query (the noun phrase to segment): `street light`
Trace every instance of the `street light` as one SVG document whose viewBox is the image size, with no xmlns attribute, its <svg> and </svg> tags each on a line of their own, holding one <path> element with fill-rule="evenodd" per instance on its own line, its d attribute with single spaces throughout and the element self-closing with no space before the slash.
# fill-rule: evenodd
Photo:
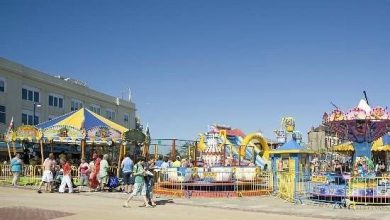
<svg viewBox="0 0 390 220">
<path fill-rule="evenodd" d="M 35 103 L 34 101 L 33 106 L 33 125 L 36 125 L 35 121 L 36 113 L 36 108 L 40 108 L 42 105 L 38 103 Z"/>
</svg>

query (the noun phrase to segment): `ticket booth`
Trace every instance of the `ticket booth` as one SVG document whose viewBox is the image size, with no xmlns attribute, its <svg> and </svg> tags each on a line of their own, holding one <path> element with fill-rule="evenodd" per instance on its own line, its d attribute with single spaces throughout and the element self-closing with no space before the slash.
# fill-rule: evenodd
<svg viewBox="0 0 390 220">
<path fill-rule="evenodd" d="M 274 187 L 275 191 L 281 194 L 281 197 L 284 197 L 289 200 L 294 200 L 295 194 L 298 189 L 297 184 L 301 183 L 305 181 L 310 178 L 310 164 L 311 158 L 314 153 L 315 152 L 299 144 L 295 140 L 291 140 L 275 150 L 270 152 L 271 158 L 271 164 L 273 173 L 274 181 Z"/>
</svg>

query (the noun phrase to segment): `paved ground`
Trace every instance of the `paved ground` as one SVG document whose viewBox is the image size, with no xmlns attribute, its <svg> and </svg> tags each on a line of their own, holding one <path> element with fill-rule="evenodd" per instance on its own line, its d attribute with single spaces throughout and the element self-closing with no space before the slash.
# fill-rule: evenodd
<svg viewBox="0 0 390 220">
<path fill-rule="evenodd" d="M 257 219 L 262 218 L 275 220 L 280 219 L 292 220 L 327 219 L 390 219 L 390 211 L 380 210 L 343 210 L 319 207 L 297 205 L 293 205 L 272 197 L 248 198 L 212 199 L 172 199 L 158 198 L 160 205 L 155 208 L 142 208 L 139 200 L 130 203 L 131 208 L 122 208 L 122 204 L 126 195 L 118 193 L 88 193 L 66 194 L 50 193 L 37 194 L 34 190 L 18 189 L 7 187 L 0 187 L 0 219 L 43 219 L 122 219 L 126 218 L 137 219 L 163 219 L 182 218 L 190 220 L 215 219 Z"/>
</svg>

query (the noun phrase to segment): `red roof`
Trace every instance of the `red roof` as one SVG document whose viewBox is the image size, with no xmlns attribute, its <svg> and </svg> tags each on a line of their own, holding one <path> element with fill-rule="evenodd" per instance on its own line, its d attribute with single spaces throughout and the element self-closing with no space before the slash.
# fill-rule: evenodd
<svg viewBox="0 0 390 220">
<path fill-rule="evenodd" d="M 222 129 L 214 128 L 214 129 L 209 131 L 208 133 L 215 134 L 219 133 L 220 130 L 226 130 L 226 134 L 229 136 L 236 136 L 245 137 L 245 133 L 243 132 L 239 129 Z"/>
<path fill-rule="evenodd" d="M 245 134 L 239 129 L 234 129 L 230 130 L 227 130 L 227 135 L 230 136 L 238 136 L 245 137 Z"/>
</svg>

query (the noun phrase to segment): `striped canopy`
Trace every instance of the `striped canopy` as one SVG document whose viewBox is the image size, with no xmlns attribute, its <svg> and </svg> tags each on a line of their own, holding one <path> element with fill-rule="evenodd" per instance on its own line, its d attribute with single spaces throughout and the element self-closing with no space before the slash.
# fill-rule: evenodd
<svg viewBox="0 0 390 220">
<path fill-rule="evenodd" d="M 390 135 L 384 135 L 384 136 L 373 142 L 372 151 L 390 151 Z"/>
<path fill-rule="evenodd" d="M 372 143 L 371 151 L 390 151 L 390 135 L 387 134 L 382 137 L 376 140 Z M 349 152 L 355 151 L 355 144 L 351 142 L 347 142 L 333 147 L 334 151 L 342 152 L 343 151 L 351 151 Z"/>
<path fill-rule="evenodd" d="M 63 142 L 78 142 L 85 138 L 87 144 L 105 144 L 113 142 L 122 142 L 122 134 L 128 130 L 128 129 L 97 114 L 85 108 L 81 108 L 80 110 L 74 111 L 37 125 L 36 127 L 42 130 L 44 140 Z"/>
<path fill-rule="evenodd" d="M 337 152 L 352 152 L 354 151 L 354 147 L 352 142 L 346 142 L 341 144 L 340 144 L 333 147 L 333 150 Z"/>
</svg>

